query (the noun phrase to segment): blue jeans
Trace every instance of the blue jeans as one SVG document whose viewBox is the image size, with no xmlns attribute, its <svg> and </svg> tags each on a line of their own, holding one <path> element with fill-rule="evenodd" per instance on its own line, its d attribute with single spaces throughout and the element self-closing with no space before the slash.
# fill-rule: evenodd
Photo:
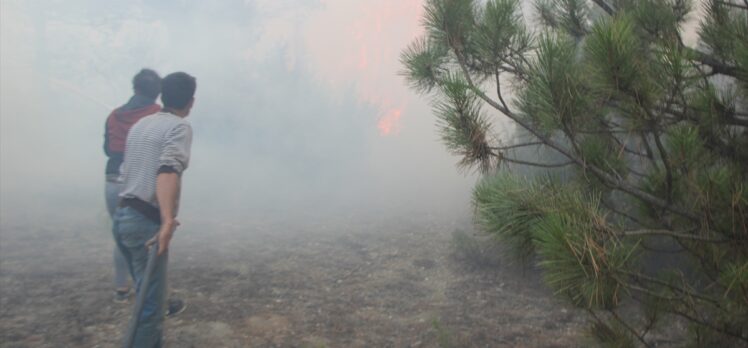
<svg viewBox="0 0 748 348">
<path fill-rule="evenodd" d="M 113 249 L 114 273 L 114 285 L 116 290 L 128 289 L 129 269 L 127 263 L 124 257 L 117 246 L 115 245 Z M 122 183 L 119 179 L 119 175 L 113 174 L 109 174 L 106 176 L 105 189 L 105 195 L 107 210 L 111 218 L 113 218 L 119 199 L 119 194 L 122 188 Z"/>
<path fill-rule="evenodd" d="M 159 230 L 160 225 L 147 218 L 137 211 L 130 207 L 121 207 L 116 210 L 114 217 L 113 230 L 114 237 L 128 265 L 136 286 L 138 297 L 145 295 L 140 293 L 140 285 L 143 278 L 148 256 L 145 243 L 156 235 Z M 145 301 L 136 332 L 134 346 L 140 348 L 161 347 L 165 309 L 165 303 L 167 284 L 167 274 L 168 252 L 157 258 L 150 280 L 149 288 L 146 290 Z"/>
</svg>

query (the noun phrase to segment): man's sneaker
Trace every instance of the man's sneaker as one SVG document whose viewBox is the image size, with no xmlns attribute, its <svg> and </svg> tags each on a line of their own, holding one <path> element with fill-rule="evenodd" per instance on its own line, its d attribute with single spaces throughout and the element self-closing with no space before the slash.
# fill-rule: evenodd
<svg viewBox="0 0 748 348">
<path fill-rule="evenodd" d="M 114 302 L 119 303 L 124 303 L 128 302 L 130 293 L 129 294 L 129 290 L 115 290 L 114 301 Z"/>
<path fill-rule="evenodd" d="M 183 300 L 179 299 L 169 299 L 167 302 L 167 307 L 166 314 L 165 314 L 167 318 L 173 317 L 182 312 L 186 309 L 187 305 L 186 304 Z"/>
</svg>

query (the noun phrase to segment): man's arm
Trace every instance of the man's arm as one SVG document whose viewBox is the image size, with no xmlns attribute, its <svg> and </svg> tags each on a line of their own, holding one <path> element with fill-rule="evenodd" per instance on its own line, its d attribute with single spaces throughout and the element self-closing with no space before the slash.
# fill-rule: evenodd
<svg viewBox="0 0 748 348">
<path fill-rule="evenodd" d="M 157 175 L 156 194 L 159 205 L 161 216 L 161 227 L 158 236 L 158 254 L 161 255 L 168 249 L 171 239 L 176 228 L 179 224 L 176 218 L 176 206 L 177 208 L 180 192 L 180 186 L 181 180 L 179 175 L 175 172 L 164 171 Z"/>
<path fill-rule="evenodd" d="M 179 224 L 176 218 L 179 203 L 181 179 L 181 173 L 188 167 L 192 135 L 191 127 L 187 124 L 181 124 L 173 129 L 167 134 L 165 145 L 159 160 L 160 164 L 158 172 L 156 187 L 156 196 L 160 209 L 162 224 L 158 235 L 159 247 L 159 256 L 168 249 L 170 241 L 176 228 Z"/>
</svg>

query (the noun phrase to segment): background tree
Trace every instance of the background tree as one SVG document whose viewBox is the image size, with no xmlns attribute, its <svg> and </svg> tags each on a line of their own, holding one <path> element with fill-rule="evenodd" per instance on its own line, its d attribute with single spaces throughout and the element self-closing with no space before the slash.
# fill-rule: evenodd
<svg viewBox="0 0 748 348">
<path fill-rule="evenodd" d="M 712 0 L 702 4 L 706 13 L 699 26 L 700 46 L 688 47 L 682 39 L 683 27 L 695 7 L 687 0 L 538 0 L 534 10 L 543 28 L 535 33 L 526 26 L 519 0 L 427 0 L 423 21 L 426 32 L 401 53 L 405 76 L 412 88 L 431 97 L 441 136 L 449 151 L 461 157 L 459 167 L 478 170 L 485 175 L 474 191 L 475 218 L 480 228 L 498 237 L 527 260 L 537 260 L 547 284 L 560 296 L 590 313 L 594 338 L 613 346 L 654 345 L 658 326 L 664 317 L 689 329 L 687 339 L 699 346 L 748 344 L 748 66 L 748 0 Z M 500 140 L 491 125 L 495 113 L 514 122 L 518 136 Z M 530 176 L 517 174 L 516 166 L 538 167 L 546 174 Z M 527 148 L 539 148 L 546 156 L 528 156 Z"/>
</svg>

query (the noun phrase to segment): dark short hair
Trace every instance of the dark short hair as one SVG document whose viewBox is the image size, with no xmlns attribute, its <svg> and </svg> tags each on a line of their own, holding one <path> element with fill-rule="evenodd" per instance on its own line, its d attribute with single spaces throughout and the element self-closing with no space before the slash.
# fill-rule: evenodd
<svg viewBox="0 0 748 348">
<path fill-rule="evenodd" d="M 161 99 L 162 103 L 165 108 L 183 109 L 187 106 L 194 96 L 196 88 L 196 79 L 188 74 L 183 72 L 176 72 L 166 76 L 162 81 L 162 92 Z"/>
<path fill-rule="evenodd" d="M 148 97 L 156 99 L 161 92 L 162 85 L 160 76 L 155 71 L 150 69 L 144 68 L 134 76 L 132 82 L 135 93 Z"/>
</svg>

